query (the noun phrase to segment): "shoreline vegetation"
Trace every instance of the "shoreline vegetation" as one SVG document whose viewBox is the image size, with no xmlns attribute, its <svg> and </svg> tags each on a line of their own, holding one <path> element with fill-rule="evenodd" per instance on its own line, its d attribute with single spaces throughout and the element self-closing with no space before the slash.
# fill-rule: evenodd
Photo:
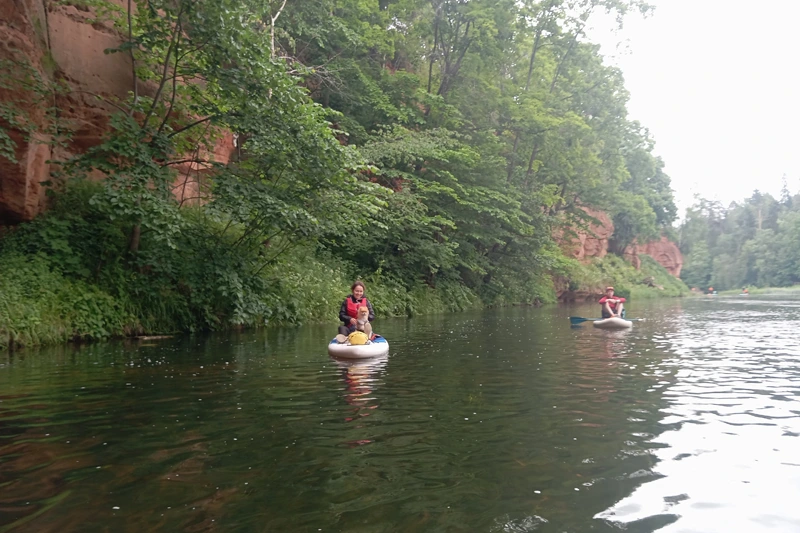
<svg viewBox="0 0 800 533">
<path fill-rule="evenodd" d="M 0 255 L 7 268 L 0 275 L 0 293 L 11 297 L 0 304 L 0 352 L 18 349 L 79 341 L 97 341 L 128 337 L 145 338 L 160 338 L 199 331 L 300 325 L 304 323 L 330 323 L 333 335 L 337 322 L 336 315 L 341 301 L 348 292 L 349 278 L 343 271 L 331 270 L 333 283 L 316 276 L 301 280 L 300 271 L 286 273 L 289 279 L 282 289 L 291 294 L 315 294 L 319 299 L 315 301 L 296 302 L 293 298 L 276 299 L 274 294 L 267 295 L 275 302 L 275 318 L 238 323 L 221 319 L 215 324 L 191 323 L 183 314 L 189 302 L 164 300 L 152 309 L 121 296 L 114 297 L 97 285 L 68 278 L 56 268 L 52 270 L 43 256 Z M 379 318 L 434 314 L 502 306 L 557 304 L 552 284 L 542 294 L 531 301 L 510 301 L 500 298 L 493 304 L 485 305 L 476 293 L 464 287 L 448 286 L 440 290 L 419 286 L 408 290 L 394 281 L 371 277 L 367 284 Z M 635 299 L 688 296 L 688 289 L 648 256 L 641 256 L 648 264 L 638 271 L 618 258 L 607 256 L 607 260 L 597 260 L 588 265 L 577 265 L 580 275 L 614 282 L 618 294 Z M 325 275 L 326 265 L 297 258 L 303 265 L 302 272 Z M 602 284 L 590 287 L 576 286 L 589 302 L 602 295 Z M 651 275 L 664 284 L 664 289 L 652 288 L 644 282 Z"/>
<path fill-rule="evenodd" d="M 122 337 L 174 335 L 197 331 L 296 325 L 304 323 L 330 323 L 334 333 L 340 301 L 349 293 L 348 287 L 360 271 L 357 266 L 309 247 L 299 247 L 262 271 L 255 280 L 240 279 L 231 265 L 221 268 L 218 254 L 230 258 L 224 241 L 209 248 L 209 237 L 219 227 L 193 215 L 194 228 L 188 228 L 178 252 L 160 265 L 169 276 L 158 275 L 150 268 L 134 268 L 125 263 L 125 234 L 117 224 L 99 220 L 89 202 L 78 203 L 71 195 L 94 195 L 102 186 L 85 182 L 58 199 L 52 210 L 29 224 L 19 226 L 0 240 L 0 295 L 0 351 L 76 341 L 91 341 Z M 490 299 L 456 281 L 444 282 L 433 288 L 419 281 L 410 286 L 376 272 L 362 277 L 379 318 L 455 312 L 486 307 L 553 304 L 557 303 L 554 273 L 541 273 L 535 285 L 510 295 L 494 294 Z M 641 270 L 637 270 L 618 256 L 609 255 L 586 264 L 562 258 L 555 280 L 586 298 L 600 297 L 606 284 L 612 283 L 623 297 L 637 299 L 686 296 L 689 289 L 649 256 L 641 255 Z M 88 206 L 84 213 L 71 210 L 74 205 Z M 112 241 L 97 241 L 103 235 L 112 237 Z M 110 246 L 116 237 L 116 250 Z"/>
<path fill-rule="evenodd" d="M 605 63 L 598 46 L 587 41 L 582 28 L 597 9 L 622 19 L 648 13 L 652 7 L 640 0 L 495 2 L 410 0 L 401 2 L 136 0 L 127 4 L 92 0 L 86 24 L 104 25 L 121 43 L 105 53 L 123 63 L 133 79 L 125 97 L 90 94 L 62 72 L 55 57 L 44 71 L 23 56 L 0 60 L 0 69 L 11 74 L 0 81 L 0 158 L 23 169 L 23 143 L 52 142 L 52 157 L 48 211 L 32 221 L 3 228 L 0 250 L 0 350 L 68 341 L 335 320 L 337 307 L 354 279 L 362 279 L 379 316 L 407 316 L 505 305 L 553 303 L 561 289 L 586 298 L 611 282 L 624 297 L 680 296 L 689 290 L 649 258 L 637 272 L 620 258 L 632 243 L 675 236 L 676 209 L 669 180 L 647 128 L 627 116 L 628 93 L 619 70 Z M 606 213 L 613 224 L 608 257 L 585 266 L 565 254 L 559 244 L 596 223 L 596 212 Z M 72 103 L 79 96 L 108 111 L 107 128 L 89 143 Z M 0 211 L 3 225 L 21 217 Z"/>
</svg>

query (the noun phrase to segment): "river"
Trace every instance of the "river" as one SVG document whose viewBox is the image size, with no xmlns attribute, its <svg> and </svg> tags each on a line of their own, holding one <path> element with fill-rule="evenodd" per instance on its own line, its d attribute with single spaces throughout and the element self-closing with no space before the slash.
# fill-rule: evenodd
<svg viewBox="0 0 800 533">
<path fill-rule="evenodd" d="M 597 316 L 598 305 L 522 308 L 377 321 L 374 327 L 392 343 L 388 357 L 351 363 L 329 359 L 325 346 L 335 327 L 310 326 L 143 341 L 124 341 L 32 350 L 0 356 L 0 532 L 140 531 L 189 532 L 596 532 L 800 532 L 800 398 L 800 297 L 776 296 L 710 297 L 629 304 L 629 315 L 646 319 L 627 332 L 569 326 L 568 315 Z"/>
</svg>

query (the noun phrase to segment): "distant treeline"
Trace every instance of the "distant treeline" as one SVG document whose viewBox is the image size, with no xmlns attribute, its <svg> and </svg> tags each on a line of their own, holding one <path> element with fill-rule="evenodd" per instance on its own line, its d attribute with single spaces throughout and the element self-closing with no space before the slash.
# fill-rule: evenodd
<svg viewBox="0 0 800 533">
<path fill-rule="evenodd" d="M 680 247 L 685 259 L 681 277 L 688 285 L 702 289 L 711 286 L 720 290 L 749 287 L 785 287 L 800 283 L 800 195 L 791 196 L 785 188 L 779 200 L 768 194 L 762 194 L 757 191 L 749 198 L 740 203 L 736 202 L 725 208 L 718 202 L 699 199 L 694 206 L 687 210 L 685 219 L 680 228 Z"/>
</svg>

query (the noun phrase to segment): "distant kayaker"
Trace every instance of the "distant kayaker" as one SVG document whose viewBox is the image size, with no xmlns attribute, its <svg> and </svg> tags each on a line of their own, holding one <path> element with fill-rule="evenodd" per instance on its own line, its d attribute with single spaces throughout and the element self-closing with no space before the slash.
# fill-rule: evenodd
<svg viewBox="0 0 800 533">
<path fill-rule="evenodd" d="M 373 321 L 375 317 L 374 311 L 370 303 L 365 296 L 365 286 L 363 282 L 359 281 L 355 281 L 351 287 L 352 294 L 347 297 L 343 302 L 340 309 L 339 317 L 343 324 L 338 329 L 339 335 L 347 336 L 356 330 L 358 314 L 358 309 L 363 306 L 368 307 L 368 318 L 369 322 Z"/>
<path fill-rule="evenodd" d="M 606 294 L 598 302 L 602 307 L 602 318 L 609 318 L 613 317 L 624 318 L 624 302 L 627 300 L 623 297 L 617 296 L 614 295 L 614 287 L 610 286 L 606 288 Z"/>
</svg>

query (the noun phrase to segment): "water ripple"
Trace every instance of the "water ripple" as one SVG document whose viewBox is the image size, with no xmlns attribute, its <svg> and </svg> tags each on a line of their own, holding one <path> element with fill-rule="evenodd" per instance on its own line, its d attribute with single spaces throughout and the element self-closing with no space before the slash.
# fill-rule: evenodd
<svg viewBox="0 0 800 533">
<path fill-rule="evenodd" d="M 592 313 L 597 309 L 522 308 L 381 322 L 381 332 L 391 340 L 390 356 L 368 361 L 335 361 L 324 352 L 329 329 L 310 327 L 166 340 L 147 344 L 113 343 L 46 350 L 0 361 L 0 531 L 242 531 L 497 532 L 724 531 L 795 530 L 799 515 L 792 500 L 800 483 L 800 342 L 793 335 L 800 323 L 800 306 L 757 300 L 729 301 L 721 299 L 632 306 L 646 321 L 625 332 L 569 327 L 568 315 Z"/>
<path fill-rule="evenodd" d="M 676 429 L 663 432 L 651 441 L 663 447 L 651 450 L 657 463 L 653 470 L 662 476 L 659 480 L 642 485 L 630 495 L 596 516 L 604 521 L 638 527 L 663 517 L 671 517 L 660 531 L 746 532 L 800 530 L 800 513 L 792 502 L 800 485 L 800 471 L 790 468 L 800 453 L 800 440 L 791 437 L 800 434 L 800 413 L 797 409 L 800 392 L 800 342 L 796 336 L 799 306 L 794 302 L 753 300 L 741 302 L 718 301 L 710 311 L 708 302 L 690 303 L 673 319 L 680 325 L 659 339 L 667 355 L 660 364 L 673 369 L 675 381 L 664 393 L 663 424 L 675 425 Z"/>
</svg>

